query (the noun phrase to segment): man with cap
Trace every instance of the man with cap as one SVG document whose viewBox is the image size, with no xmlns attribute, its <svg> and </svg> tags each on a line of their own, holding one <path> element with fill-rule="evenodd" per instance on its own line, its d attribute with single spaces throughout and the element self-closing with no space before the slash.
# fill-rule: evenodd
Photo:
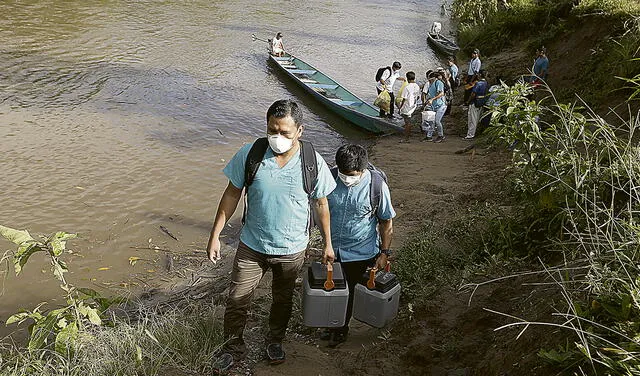
<svg viewBox="0 0 640 376">
<path fill-rule="evenodd" d="M 282 33 L 278 32 L 272 42 L 272 51 L 274 56 L 278 56 L 279 57 L 284 56 L 284 49 L 282 37 Z"/>
</svg>

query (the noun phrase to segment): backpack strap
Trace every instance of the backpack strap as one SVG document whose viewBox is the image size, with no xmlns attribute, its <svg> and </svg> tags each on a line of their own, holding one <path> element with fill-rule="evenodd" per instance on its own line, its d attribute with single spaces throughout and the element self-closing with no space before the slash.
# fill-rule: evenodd
<svg viewBox="0 0 640 376">
<path fill-rule="evenodd" d="M 375 216 L 379 218 L 377 212 L 378 209 L 381 205 L 382 195 L 382 185 L 384 181 L 383 177 L 377 170 L 369 169 L 371 177 L 370 188 L 370 202 L 372 210 L 371 216 Z"/>
<path fill-rule="evenodd" d="M 306 193 L 310 196 L 317 182 L 317 178 L 318 174 L 316 153 L 314 148 L 312 144 L 308 141 L 300 140 L 301 152 L 301 162 L 303 181 L 303 187 Z"/>
<path fill-rule="evenodd" d="M 330 171 L 334 179 L 334 180 L 338 178 L 338 168 L 339 167 L 335 166 L 331 168 L 330 167 Z"/>
<path fill-rule="evenodd" d="M 252 183 L 256 175 L 260 165 L 263 159 L 268 147 L 268 141 L 266 137 L 262 137 L 257 139 L 253 144 L 247 156 L 245 164 L 244 179 L 245 183 L 244 184 L 245 187 L 249 187 Z"/>
</svg>

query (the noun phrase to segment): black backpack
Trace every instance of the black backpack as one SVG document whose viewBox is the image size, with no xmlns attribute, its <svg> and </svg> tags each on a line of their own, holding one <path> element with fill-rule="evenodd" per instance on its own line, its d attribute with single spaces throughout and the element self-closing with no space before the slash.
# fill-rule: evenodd
<svg viewBox="0 0 640 376">
<path fill-rule="evenodd" d="M 367 168 L 371 174 L 370 191 L 370 203 L 372 208 L 371 215 L 375 215 L 377 218 L 377 211 L 380 206 L 382 198 L 382 183 L 387 181 L 387 176 L 385 172 L 379 169 L 369 162 Z M 338 178 L 338 167 L 336 166 L 331 168 L 331 172 L 335 180 Z"/>
<path fill-rule="evenodd" d="M 382 77 L 382 76 L 386 70 L 387 70 L 391 71 L 391 67 L 389 66 L 385 67 L 382 67 L 377 70 L 375 78 L 376 82 L 379 82 Z"/>
<path fill-rule="evenodd" d="M 317 174 L 318 176 L 316 153 L 312 144 L 307 141 L 300 140 L 301 154 L 301 164 L 303 179 L 303 187 L 305 192 L 310 196 L 317 182 Z M 245 197 L 248 191 L 248 188 L 253 182 L 268 147 L 268 140 L 265 136 L 257 139 L 252 146 L 248 154 L 246 159 L 244 175 L 245 179 Z M 247 207 L 245 200 L 245 206 L 242 221 L 244 225 Z M 314 215 L 311 215 L 310 221 L 312 221 Z M 314 224 L 310 222 L 310 227 Z"/>
</svg>

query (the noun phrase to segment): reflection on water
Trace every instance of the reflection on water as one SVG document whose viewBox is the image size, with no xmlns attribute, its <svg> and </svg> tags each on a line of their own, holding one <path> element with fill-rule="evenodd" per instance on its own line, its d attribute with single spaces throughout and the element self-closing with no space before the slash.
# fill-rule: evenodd
<svg viewBox="0 0 640 376">
<path fill-rule="evenodd" d="M 217 201 L 226 182 L 220 171 L 239 146 L 265 133 L 265 111 L 275 99 L 293 97 L 304 106 L 305 135 L 331 163 L 333 152 L 346 139 L 364 143 L 369 137 L 333 115 L 268 66 L 263 42 L 251 42 L 252 32 L 266 39 L 282 30 L 287 49 L 322 70 L 367 101 L 375 97 L 373 77 L 377 67 L 399 59 L 405 68 L 423 72 L 437 63 L 424 38 L 431 21 L 440 18 L 438 1 L 314 1 L 301 3 L 240 1 L 28 1 L 0 1 L 0 153 L 2 160 L 0 167 L 0 224 L 44 234 L 60 230 L 80 233 L 81 238 L 69 244 L 76 254 L 68 259 L 72 277 L 83 284 L 130 280 L 133 273 L 147 273 L 156 266 L 130 266 L 127 258 L 141 251 L 131 248 L 152 243 L 181 251 L 204 247 Z M 41 270 L 48 267 L 37 257 L 28 264 L 20 284 L 13 276 L 7 279 L 0 309 L 0 322 L 19 307 L 31 307 L 58 294 L 56 282 Z M 159 230 L 161 223 L 178 236 L 177 242 Z M 0 241 L 3 250 L 11 246 Z"/>
</svg>

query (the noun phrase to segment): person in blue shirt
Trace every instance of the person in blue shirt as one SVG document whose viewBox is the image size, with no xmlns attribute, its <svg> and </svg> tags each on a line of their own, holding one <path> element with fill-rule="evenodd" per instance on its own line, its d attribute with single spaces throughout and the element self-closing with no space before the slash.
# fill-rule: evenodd
<svg viewBox="0 0 640 376">
<path fill-rule="evenodd" d="M 537 50 L 537 56 L 534 62 L 533 70 L 534 76 L 532 79 L 532 83 L 537 85 L 541 84 L 541 81 L 546 81 L 548 71 L 549 61 L 546 55 L 546 47 L 542 47 Z"/>
<path fill-rule="evenodd" d="M 320 155 L 316 153 L 318 175 L 312 192 L 308 194 L 304 191 L 301 161 L 301 148 L 299 140 L 303 133 L 302 111 L 295 102 L 288 100 L 278 100 L 268 108 L 266 130 L 268 146 L 251 185 L 245 186 L 245 166 L 252 144 L 245 145 L 236 153 L 223 170 L 229 182 L 219 203 L 207 248 L 208 257 L 214 263 L 221 258 L 220 233 L 235 211 L 244 189 L 246 193 L 246 215 L 232 269 L 229 293 L 224 316 L 224 334 L 226 341 L 222 353 L 213 364 L 216 373 L 224 373 L 232 367 L 234 360 L 246 355 L 243 333 L 252 296 L 262 277 L 269 268 L 273 271 L 272 288 L 273 300 L 270 311 L 266 350 L 268 358 L 273 365 L 285 361 L 285 354 L 282 344 L 292 311 L 292 297 L 297 276 L 303 264 L 309 239 L 310 199 L 315 206 L 319 220 L 319 227 L 325 242 L 323 257 L 324 262 L 332 262 L 334 258 L 330 232 L 330 221 L 327 196 L 337 186 L 326 163 Z"/>
<path fill-rule="evenodd" d="M 424 85 L 423 92 L 423 96 L 422 100 L 425 104 L 425 108 L 430 108 L 436 112 L 435 117 L 435 124 L 429 124 L 426 130 L 426 137 L 422 140 L 432 141 L 438 143 L 442 142 L 445 138 L 443 128 L 442 120 L 447 108 L 445 97 L 445 85 L 443 81 L 442 73 L 438 72 L 431 72 L 428 76 L 428 82 Z M 437 137 L 433 138 L 434 125 L 437 132 Z"/>
<path fill-rule="evenodd" d="M 348 305 L 344 327 L 329 330 L 329 346 L 334 347 L 345 341 L 349 330 L 349 323 L 352 313 L 354 287 L 362 281 L 362 277 L 368 268 L 375 266 L 380 269 L 385 268 L 389 258 L 393 231 L 392 220 L 395 215 L 388 186 L 383 180 L 377 207 L 372 207 L 370 195 L 371 174 L 379 173 L 368 169 L 369 163 L 366 149 L 360 145 L 348 144 L 340 147 L 336 153 L 337 176 L 335 189 L 328 197 L 331 214 L 331 241 L 335 251 L 336 260 L 340 262 L 349 290 Z"/>
<path fill-rule="evenodd" d="M 451 87 L 455 89 L 456 88 L 460 85 L 459 69 L 455 63 L 455 57 L 451 55 L 448 59 L 449 69 L 450 73 Z"/>
<path fill-rule="evenodd" d="M 467 103 L 468 107 L 468 128 L 467 135 L 462 138 L 466 140 L 473 140 L 475 136 L 477 125 L 480 120 L 486 100 L 486 97 L 488 89 L 488 85 L 486 79 L 486 70 L 480 70 L 478 74 L 479 79 L 475 84 L 471 92 L 470 98 Z"/>
</svg>

